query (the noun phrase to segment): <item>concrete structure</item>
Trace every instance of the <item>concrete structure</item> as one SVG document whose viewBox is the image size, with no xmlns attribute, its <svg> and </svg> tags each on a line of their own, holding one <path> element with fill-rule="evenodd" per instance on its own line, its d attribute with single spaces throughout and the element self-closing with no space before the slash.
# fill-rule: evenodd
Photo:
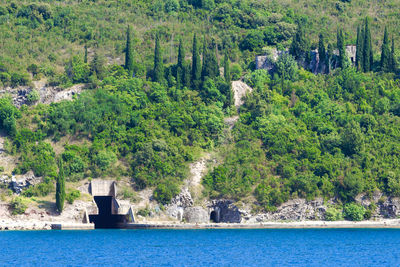
<svg viewBox="0 0 400 267">
<path fill-rule="evenodd" d="M 93 197 L 98 209 L 97 214 L 89 214 L 89 221 L 95 225 L 95 228 L 125 228 L 126 223 L 132 223 L 135 221 L 133 211 L 131 207 L 129 208 L 128 212 L 120 213 L 123 209 L 118 202 L 116 198 L 117 190 L 116 183 L 113 181 L 97 180 L 93 180 L 90 185 L 89 190 Z"/>
</svg>

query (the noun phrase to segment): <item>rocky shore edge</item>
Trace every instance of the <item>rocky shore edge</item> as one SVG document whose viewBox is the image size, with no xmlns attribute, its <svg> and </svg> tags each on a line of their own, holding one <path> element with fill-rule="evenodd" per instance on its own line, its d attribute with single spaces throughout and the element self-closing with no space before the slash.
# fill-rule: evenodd
<svg viewBox="0 0 400 267">
<path fill-rule="evenodd" d="M 355 222 L 351 221 L 289 221 L 285 222 L 279 221 L 274 221 L 258 223 L 190 223 L 168 222 L 154 222 L 132 223 L 127 225 L 125 229 L 347 229 L 363 229 L 372 228 L 379 229 L 383 228 L 396 229 L 400 229 L 400 219 L 387 219 L 374 221 L 372 220 Z M 70 222 L 60 222 L 38 221 L 37 220 L 27 221 L 4 220 L 0 220 L 0 230 L 49 230 L 53 229 L 62 230 L 81 230 L 95 229 L 91 224 L 86 224 Z"/>
</svg>

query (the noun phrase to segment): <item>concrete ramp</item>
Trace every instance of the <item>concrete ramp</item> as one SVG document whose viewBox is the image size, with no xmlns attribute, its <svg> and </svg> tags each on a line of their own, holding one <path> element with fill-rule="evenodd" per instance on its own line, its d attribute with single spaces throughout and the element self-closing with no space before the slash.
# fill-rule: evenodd
<svg viewBox="0 0 400 267">
<path fill-rule="evenodd" d="M 90 182 L 89 192 L 90 192 L 92 196 L 112 196 L 115 198 L 117 195 L 117 189 L 115 181 L 103 180 L 94 180 Z"/>
</svg>

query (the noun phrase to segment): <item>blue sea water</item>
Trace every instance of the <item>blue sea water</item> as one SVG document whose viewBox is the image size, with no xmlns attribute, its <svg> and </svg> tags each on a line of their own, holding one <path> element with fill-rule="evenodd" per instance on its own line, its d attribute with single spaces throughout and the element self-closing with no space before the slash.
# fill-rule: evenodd
<svg viewBox="0 0 400 267">
<path fill-rule="evenodd" d="M 291 230 L 287 229 L 273 230 L 214 230 L 103 230 L 81 231 L 0 231 L 0 266 L 156 266 L 400 266 L 400 230 L 376 229 L 349 229 Z"/>
</svg>

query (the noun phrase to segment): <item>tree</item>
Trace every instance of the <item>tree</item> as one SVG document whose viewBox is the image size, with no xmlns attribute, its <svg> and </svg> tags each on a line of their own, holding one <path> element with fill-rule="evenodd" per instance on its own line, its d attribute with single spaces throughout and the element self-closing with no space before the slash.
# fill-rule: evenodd
<svg viewBox="0 0 400 267">
<path fill-rule="evenodd" d="M 337 34 L 337 48 L 339 52 L 339 60 L 338 65 L 340 68 L 344 68 L 346 64 L 345 65 L 346 59 L 346 52 L 344 38 L 343 31 L 340 29 L 338 29 Z"/>
<path fill-rule="evenodd" d="M 100 54 L 96 51 L 94 55 L 93 59 L 90 65 L 91 72 L 92 74 L 95 73 L 98 79 L 101 80 L 104 78 L 105 70 L 105 61 L 104 56 Z"/>
<path fill-rule="evenodd" d="M 199 47 L 196 34 L 194 34 L 193 42 L 192 61 L 192 76 L 193 88 L 195 89 L 199 89 L 199 87 L 201 76 L 201 65 L 199 51 Z"/>
<path fill-rule="evenodd" d="M 87 45 L 85 45 L 85 55 L 83 59 L 83 62 L 86 63 L 87 63 Z"/>
<path fill-rule="evenodd" d="M 297 76 L 298 68 L 297 63 L 294 58 L 290 54 L 284 53 L 278 59 L 276 63 L 277 72 L 280 77 L 284 80 L 295 80 Z"/>
<path fill-rule="evenodd" d="M 290 54 L 294 56 L 296 60 L 304 60 L 306 55 L 309 51 L 309 44 L 307 38 L 306 40 L 305 32 L 301 23 L 300 24 L 299 22 L 297 31 L 293 39 L 291 46 L 289 50 Z"/>
<path fill-rule="evenodd" d="M 227 49 L 225 49 L 224 62 L 224 74 L 225 82 L 229 83 L 230 84 L 231 77 L 230 76 L 230 62 L 228 57 L 228 53 Z"/>
<path fill-rule="evenodd" d="M 395 57 L 395 48 L 394 37 L 392 37 L 392 44 L 390 54 L 390 72 L 396 73 L 397 69 L 397 61 Z"/>
<path fill-rule="evenodd" d="M 356 63 L 355 61 L 356 66 L 359 71 L 363 71 L 364 67 L 363 66 L 363 50 L 364 34 L 364 30 L 358 26 L 357 31 L 356 51 Z"/>
<path fill-rule="evenodd" d="M 179 47 L 178 52 L 178 59 L 176 69 L 176 73 L 175 75 L 177 83 L 177 88 L 179 89 L 183 85 L 184 79 L 185 63 L 184 59 L 185 57 L 185 53 L 182 42 L 182 39 L 180 39 Z"/>
<path fill-rule="evenodd" d="M 381 61 L 380 63 L 381 71 L 385 72 L 389 72 L 390 70 L 390 55 L 389 40 L 387 27 L 385 27 L 384 36 L 382 45 L 381 56 Z"/>
<path fill-rule="evenodd" d="M 134 63 L 133 62 L 133 50 L 131 36 L 131 32 L 130 27 L 129 25 L 127 31 L 126 35 L 127 35 L 126 39 L 125 58 L 125 68 L 128 72 L 128 75 L 131 77 L 133 74 Z"/>
<path fill-rule="evenodd" d="M 206 41 L 203 50 L 203 60 L 202 77 L 202 81 L 204 81 L 208 77 L 212 79 L 218 77 L 219 75 L 219 67 L 218 62 L 216 56 L 216 49 L 215 51 L 216 45 L 214 41 L 213 41 L 210 48 L 207 46 Z"/>
<path fill-rule="evenodd" d="M 372 49 L 372 45 L 371 34 L 369 26 L 369 21 L 367 17 L 365 20 L 364 35 L 363 54 L 363 68 L 364 72 L 368 72 L 372 70 L 373 60 Z"/>
<path fill-rule="evenodd" d="M 58 162 L 59 172 L 56 183 L 56 204 L 57 210 L 61 213 L 63 209 L 64 205 L 65 195 L 65 179 L 63 163 L 62 159 L 60 158 Z"/>
<path fill-rule="evenodd" d="M 185 58 L 184 60 L 185 56 L 185 51 L 183 46 L 182 39 L 180 39 L 178 51 L 178 58 L 177 65 L 177 69 L 180 68 L 181 68 L 182 71 L 184 68 Z"/>
<path fill-rule="evenodd" d="M 153 81 L 161 83 L 164 79 L 164 70 L 162 54 L 160 44 L 159 36 L 157 33 L 155 43 L 154 61 L 153 80 Z"/>
<path fill-rule="evenodd" d="M 320 67 L 319 67 L 321 71 L 325 71 L 325 73 L 327 68 L 326 59 L 327 57 L 326 50 L 324 42 L 324 38 L 322 34 L 319 35 L 318 51 L 319 57 Z"/>
</svg>

